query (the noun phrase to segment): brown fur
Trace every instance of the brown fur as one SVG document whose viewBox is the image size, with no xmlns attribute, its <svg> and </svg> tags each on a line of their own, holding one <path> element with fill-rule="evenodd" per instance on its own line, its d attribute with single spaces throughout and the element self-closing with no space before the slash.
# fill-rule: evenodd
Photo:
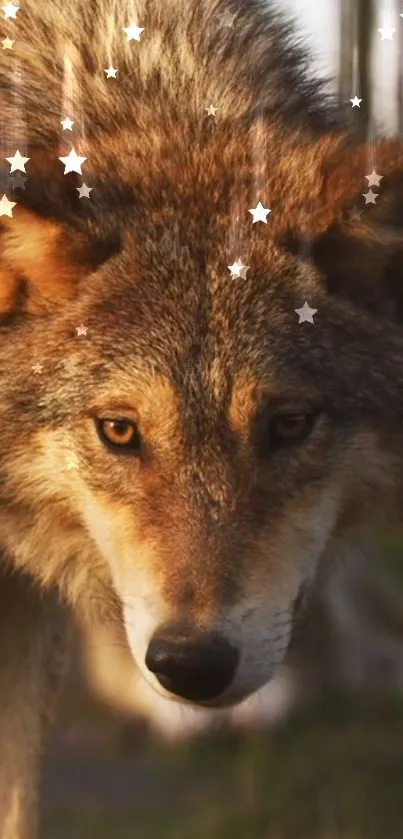
<svg viewBox="0 0 403 839">
<path fill-rule="evenodd" d="M 366 207 L 362 223 L 352 225 L 344 213 L 365 189 L 367 150 L 355 147 L 344 126 L 336 124 L 332 108 L 317 105 L 318 88 L 304 79 L 298 52 L 290 48 L 288 27 L 253 0 L 238 1 L 235 29 L 219 32 L 214 21 L 220 2 L 131 3 L 149 44 L 117 44 L 117 34 L 128 22 L 115 1 L 39 3 L 27 0 L 19 22 L 25 85 L 18 86 L 0 54 L 0 82 L 7 119 L 3 140 L 9 157 L 18 145 L 12 115 L 25 105 L 30 176 L 11 219 L 1 217 L 0 452 L 0 541 L 7 566 L 34 579 L 38 589 L 57 589 L 76 609 L 97 610 L 125 625 L 131 647 L 142 669 L 149 636 L 163 621 L 184 620 L 198 629 L 220 629 L 242 651 L 236 682 L 222 703 L 238 702 L 269 679 L 288 645 L 294 603 L 336 535 L 379 512 L 397 516 L 401 508 L 401 432 L 403 413 L 400 262 L 403 248 L 401 235 L 403 154 L 400 143 L 380 142 L 374 154 L 384 180 L 376 207 Z M 76 151 L 89 159 L 84 172 L 94 190 L 86 203 L 77 197 L 77 176 L 61 174 L 59 124 L 66 42 L 74 42 L 78 26 L 84 40 L 68 58 L 75 74 L 68 86 L 77 129 Z M 122 415 L 137 424 L 143 441 L 142 457 L 113 455 L 98 439 L 94 419 Z M 296 447 L 277 451 L 266 430 L 277 411 L 321 412 L 310 436 Z M 4 768 L 5 797 L 15 795 L 17 766 L 23 761 L 21 742 L 14 744 Z M 112 46 L 117 50 L 122 83 L 112 88 L 102 70 Z M 252 224 L 248 210 L 259 201 L 272 209 L 267 224 Z M 314 325 L 298 323 L 295 311 L 306 299 L 317 311 Z M 239 256 L 250 266 L 246 279 L 231 277 L 227 267 Z M 202 109 L 211 99 L 220 103 L 220 116 L 212 124 Z M 16 822 L 1 839 L 25 839 L 27 831 Z M 36 716 L 41 720 L 43 678 L 38 670 Z M 18 658 L 22 636 L 7 648 L 11 661 Z M 38 751 L 34 732 L 26 747 Z M 43 111 L 37 112 L 38 90 L 43 96 Z M 30 717 L 34 731 L 35 702 L 31 703 Z"/>
</svg>

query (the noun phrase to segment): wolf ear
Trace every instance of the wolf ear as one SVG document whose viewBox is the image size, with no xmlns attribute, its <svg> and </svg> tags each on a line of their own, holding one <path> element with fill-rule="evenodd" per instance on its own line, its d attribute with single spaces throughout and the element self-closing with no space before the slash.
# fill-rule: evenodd
<svg viewBox="0 0 403 839">
<path fill-rule="evenodd" d="M 44 219 L 31 212 L 19 207 L 14 207 L 12 218 L 1 219 L 0 236 L 0 314 L 10 313 L 19 310 L 32 312 L 45 311 L 58 303 L 62 303 L 73 296 L 79 281 L 90 270 L 86 263 L 86 243 L 83 238 L 59 223 Z"/>
<path fill-rule="evenodd" d="M 100 231 L 89 211 L 84 219 L 77 190 L 77 177 L 69 173 L 62 181 L 62 165 L 56 171 L 55 164 L 49 165 L 40 155 L 36 155 L 35 166 L 30 169 L 25 193 L 18 192 L 18 197 L 13 198 L 8 194 L 7 199 L 16 203 L 13 207 L 4 202 L 8 213 L 0 216 L 0 316 L 24 311 L 33 313 L 50 311 L 73 297 L 77 292 L 82 280 L 120 249 L 120 235 L 114 230 Z"/>
<path fill-rule="evenodd" d="M 341 149 L 335 159 L 331 157 L 324 164 L 324 176 L 323 213 L 315 220 L 319 230 L 315 237 L 312 250 L 313 260 L 323 275 L 328 289 L 331 293 L 346 297 L 359 306 L 377 315 L 400 321 L 403 317 L 403 146 L 401 142 L 388 141 L 379 144 L 375 150 L 376 172 L 382 177 L 378 187 L 373 186 L 374 198 L 370 192 L 369 182 L 364 175 L 369 175 L 374 167 L 364 168 L 370 156 L 366 147 L 349 150 Z M 366 203 L 365 192 L 370 199 Z"/>
</svg>

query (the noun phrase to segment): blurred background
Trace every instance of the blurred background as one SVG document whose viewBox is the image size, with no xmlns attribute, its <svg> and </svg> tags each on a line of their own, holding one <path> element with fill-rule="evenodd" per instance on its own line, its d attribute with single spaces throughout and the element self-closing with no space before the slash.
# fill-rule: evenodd
<svg viewBox="0 0 403 839">
<path fill-rule="evenodd" d="M 273 683 L 232 712 L 210 717 L 202 711 L 186 710 L 159 697 L 139 678 L 123 639 L 104 626 L 77 626 L 75 650 L 63 693 L 46 767 L 43 791 L 43 839 L 129 839 L 270 839 L 401 839 L 403 830 L 403 537 L 389 529 L 368 534 L 356 533 L 356 550 L 338 567 L 323 567 L 306 613 L 296 627 L 286 662 Z M 403 0 L 392 0 L 279 0 L 279 5 L 296 16 L 300 31 L 312 47 L 313 69 L 325 77 L 345 108 L 350 108 L 350 97 L 362 98 L 361 109 L 354 109 L 357 132 L 369 140 L 379 131 L 390 135 L 403 134 L 403 17 Z M 392 38 L 382 38 L 379 28 L 394 28 Z"/>
</svg>

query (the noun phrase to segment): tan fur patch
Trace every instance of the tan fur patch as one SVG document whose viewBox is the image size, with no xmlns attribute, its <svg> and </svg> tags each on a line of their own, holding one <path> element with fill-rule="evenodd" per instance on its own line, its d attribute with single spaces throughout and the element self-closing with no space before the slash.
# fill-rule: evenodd
<svg viewBox="0 0 403 839">
<path fill-rule="evenodd" d="M 163 428 L 168 423 L 172 425 L 174 419 L 178 420 L 179 412 L 179 398 L 170 381 L 162 375 L 156 375 L 148 377 L 147 382 L 143 379 L 141 389 L 136 396 L 136 406 L 142 418 L 142 423 L 155 429 Z"/>
<path fill-rule="evenodd" d="M 74 240 L 74 251 L 63 226 L 53 221 L 46 220 L 20 207 L 15 207 L 12 219 L 2 219 L 4 230 L 2 238 L 0 269 L 2 283 L 4 287 L 0 296 L 0 313 L 4 314 L 12 308 L 22 281 L 27 283 L 27 298 L 24 304 L 24 309 L 31 312 L 44 310 L 52 303 L 63 303 L 71 297 L 78 281 L 85 271 L 77 258 L 80 254 L 84 258 L 85 250 L 84 238 L 76 234 Z"/>
<path fill-rule="evenodd" d="M 0 314 L 4 314 L 12 310 L 15 302 L 19 284 L 18 280 L 14 275 L 10 268 L 0 264 Z"/>
<path fill-rule="evenodd" d="M 256 411 L 261 393 L 258 380 L 251 378 L 250 374 L 240 374 L 235 378 L 231 397 L 231 401 L 228 413 L 231 428 L 242 435 L 247 432 L 250 422 Z"/>
</svg>

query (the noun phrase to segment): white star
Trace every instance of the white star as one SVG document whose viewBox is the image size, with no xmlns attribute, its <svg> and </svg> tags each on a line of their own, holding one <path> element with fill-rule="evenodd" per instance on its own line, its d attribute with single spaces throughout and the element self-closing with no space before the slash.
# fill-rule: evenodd
<svg viewBox="0 0 403 839">
<path fill-rule="evenodd" d="M 14 5 L 11 1 L 4 6 L 3 5 L 2 9 L 4 12 L 6 20 L 8 18 L 12 18 L 16 19 L 17 12 L 19 9 L 19 7 Z"/>
<path fill-rule="evenodd" d="M 74 123 L 70 118 L 66 117 L 65 119 L 60 122 L 60 123 L 62 126 L 62 130 L 69 130 L 71 131 L 74 124 Z"/>
<path fill-rule="evenodd" d="M 250 266 L 245 266 L 239 258 L 231 265 L 227 267 L 231 271 L 231 276 L 241 277 L 242 279 L 246 279 L 246 273 Z"/>
<path fill-rule="evenodd" d="M 11 165 L 10 174 L 15 171 L 18 170 L 25 173 L 25 163 L 31 159 L 27 157 L 23 157 L 20 153 L 18 149 L 12 157 L 5 158 Z"/>
<path fill-rule="evenodd" d="M 3 50 L 8 49 L 13 49 L 13 45 L 15 41 L 10 39 L 11 38 L 6 37 L 2 42 Z"/>
<path fill-rule="evenodd" d="M 233 23 L 235 16 L 236 18 L 236 13 L 231 13 L 227 7 L 221 14 L 217 15 L 220 21 L 220 26 L 223 27 L 233 27 Z"/>
<path fill-rule="evenodd" d="M 247 210 L 253 215 L 253 223 L 261 221 L 267 224 L 266 216 L 272 211 L 269 209 L 265 209 L 262 205 L 260 201 L 259 202 L 255 209 L 251 209 Z"/>
<path fill-rule="evenodd" d="M 319 310 L 315 309 L 312 309 L 306 301 L 305 301 L 302 307 L 294 310 L 298 314 L 299 318 L 299 324 L 304 322 L 308 322 L 314 324 L 313 315 Z"/>
<path fill-rule="evenodd" d="M 43 365 L 41 364 L 35 363 L 32 367 L 34 374 L 38 374 L 42 373 L 43 369 Z"/>
<path fill-rule="evenodd" d="M 16 202 L 11 202 L 4 193 L 0 201 L 0 216 L 6 215 L 12 218 L 12 209 L 16 206 Z"/>
<path fill-rule="evenodd" d="M 84 182 L 81 187 L 76 189 L 79 193 L 79 198 L 89 198 L 89 195 L 93 188 L 88 187 Z"/>
<path fill-rule="evenodd" d="M 395 28 L 387 27 L 383 28 L 378 28 L 378 31 L 381 35 L 381 39 L 382 41 L 386 39 L 392 41 L 393 39 L 393 35 L 396 30 Z"/>
<path fill-rule="evenodd" d="M 82 335 L 86 336 L 88 327 L 87 329 L 82 323 L 80 326 L 76 327 L 77 336 L 81 336 Z"/>
<path fill-rule="evenodd" d="M 349 217 L 351 221 L 360 221 L 361 219 L 362 214 L 363 210 L 359 210 L 357 207 L 353 207 L 353 208 L 349 210 Z"/>
<path fill-rule="evenodd" d="M 384 176 L 378 175 L 375 169 L 373 169 L 371 174 L 369 175 L 365 175 L 365 177 L 368 181 L 368 186 L 370 187 L 374 186 L 378 187 L 380 186 L 380 182 Z"/>
<path fill-rule="evenodd" d="M 126 33 L 128 41 L 133 40 L 140 41 L 140 36 L 144 29 L 145 28 L 138 27 L 135 23 L 131 23 L 128 27 L 122 29 Z"/>
<path fill-rule="evenodd" d="M 87 158 L 78 156 L 73 148 L 69 154 L 69 155 L 65 157 L 60 157 L 59 159 L 65 166 L 65 170 L 64 174 L 71 172 L 75 172 L 82 175 L 81 166 Z"/>
<path fill-rule="evenodd" d="M 108 78 L 116 78 L 116 73 L 117 75 L 118 70 L 111 65 L 106 69 L 104 71 L 106 74 L 107 79 Z"/>
<path fill-rule="evenodd" d="M 352 107 L 359 107 L 360 109 L 360 104 L 363 100 L 358 98 L 356 95 L 355 97 L 350 99 L 351 104 L 352 102 Z"/>
<path fill-rule="evenodd" d="M 378 194 L 373 192 L 370 188 L 367 193 L 363 193 L 362 195 L 365 199 L 365 205 L 370 204 L 374 204 L 376 203 L 376 199 L 378 196 Z"/>
<path fill-rule="evenodd" d="M 205 108 L 205 111 L 206 109 L 208 115 L 216 116 L 215 115 L 217 110 L 216 106 L 215 108 L 212 104 L 210 106 Z"/>
</svg>

